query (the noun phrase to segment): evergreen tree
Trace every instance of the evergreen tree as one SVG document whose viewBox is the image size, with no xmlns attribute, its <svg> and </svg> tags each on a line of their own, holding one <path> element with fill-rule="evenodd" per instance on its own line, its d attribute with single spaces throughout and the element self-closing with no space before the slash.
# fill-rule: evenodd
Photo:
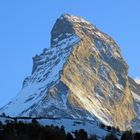
<svg viewBox="0 0 140 140">
<path fill-rule="evenodd" d="M 73 136 L 69 133 L 67 135 L 67 140 L 74 140 Z"/>
<path fill-rule="evenodd" d="M 116 136 L 112 133 L 108 134 L 105 138 L 105 140 L 118 140 Z"/>
<path fill-rule="evenodd" d="M 75 131 L 74 133 L 77 140 L 88 140 L 88 136 L 86 131 L 83 129 L 78 130 L 80 131 Z"/>
<path fill-rule="evenodd" d="M 124 132 L 121 138 L 121 140 L 133 140 L 133 135 L 131 131 L 127 131 L 125 132 Z"/>
</svg>

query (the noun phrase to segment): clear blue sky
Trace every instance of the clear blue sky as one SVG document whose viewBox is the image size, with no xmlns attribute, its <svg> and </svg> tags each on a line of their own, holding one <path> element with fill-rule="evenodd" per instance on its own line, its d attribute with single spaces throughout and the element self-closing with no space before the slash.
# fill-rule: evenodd
<svg viewBox="0 0 140 140">
<path fill-rule="evenodd" d="M 65 13 L 69 13 L 83 17 L 91 22 L 103 31 L 112 36 L 121 48 L 123 55 L 127 62 L 129 66 L 129 75 L 135 78 L 140 76 L 140 25 L 140 0 L 68 0 L 6 0 L 1 0 L 0 3 L 0 106 L 6 103 L 13 97 L 14 97 L 21 88 L 22 83 L 23 79 L 31 73 L 32 65 L 32 58 L 35 54 L 40 53 L 42 49 L 50 46 L 50 32 L 53 25 L 55 21 L 61 14 Z"/>
</svg>

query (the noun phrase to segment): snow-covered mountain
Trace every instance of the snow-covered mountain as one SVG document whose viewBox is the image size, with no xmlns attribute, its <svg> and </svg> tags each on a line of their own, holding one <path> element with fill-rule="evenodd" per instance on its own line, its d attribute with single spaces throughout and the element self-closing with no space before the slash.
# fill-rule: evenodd
<svg viewBox="0 0 140 140">
<path fill-rule="evenodd" d="M 113 39 L 82 18 L 67 14 L 65 14 L 58 18 L 51 32 L 51 47 L 43 50 L 43 51 L 40 55 L 36 55 L 33 59 L 33 67 L 32 74 L 26 78 L 23 83 L 23 87 L 14 99 L 2 108 L 0 109 L 0 113 L 4 112 L 8 115 L 13 116 L 33 116 L 40 117 L 38 116 L 53 117 L 70 118 L 88 120 L 100 121 L 107 125 L 112 125 L 123 130 L 127 128 L 131 127 L 131 123 L 137 115 L 136 111 L 135 102 L 131 90 L 128 75 L 128 67 L 122 56 L 120 49 Z"/>
</svg>

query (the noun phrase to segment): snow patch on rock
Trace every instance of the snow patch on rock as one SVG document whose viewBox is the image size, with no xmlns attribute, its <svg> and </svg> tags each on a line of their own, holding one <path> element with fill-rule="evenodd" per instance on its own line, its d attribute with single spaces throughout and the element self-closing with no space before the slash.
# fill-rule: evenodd
<svg viewBox="0 0 140 140">
<path fill-rule="evenodd" d="M 136 77 L 135 80 L 136 83 L 139 84 L 140 84 L 140 78 L 138 77 Z"/>
</svg>

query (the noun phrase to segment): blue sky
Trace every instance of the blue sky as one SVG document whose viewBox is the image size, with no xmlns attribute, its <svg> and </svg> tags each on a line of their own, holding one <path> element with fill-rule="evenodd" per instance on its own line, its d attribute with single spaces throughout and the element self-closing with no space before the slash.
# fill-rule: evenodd
<svg viewBox="0 0 140 140">
<path fill-rule="evenodd" d="M 75 15 L 81 16 L 91 22 L 95 25 L 100 29 L 108 34 L 113 37 L 122 50 L 123 55 L 127 62 L 129 66 L 129 75 L 135 78 L 140 76 L 140 37 L 140 0 L 80 0 L 82 1 L 76 0 L 39 0 L 1 0 L 0 3 L 0 67 L 0 107 L 6 103 L 17 94 L 21 87 L 23 79 L 31 73 L 32 65 L 32 57 L 36 54 L 42 52 L 43 49 L 50 46 L 50 32 L 52 27 L 56 20 L 61 14 L 65 13 L 69 13 Z"/>
</svg>

